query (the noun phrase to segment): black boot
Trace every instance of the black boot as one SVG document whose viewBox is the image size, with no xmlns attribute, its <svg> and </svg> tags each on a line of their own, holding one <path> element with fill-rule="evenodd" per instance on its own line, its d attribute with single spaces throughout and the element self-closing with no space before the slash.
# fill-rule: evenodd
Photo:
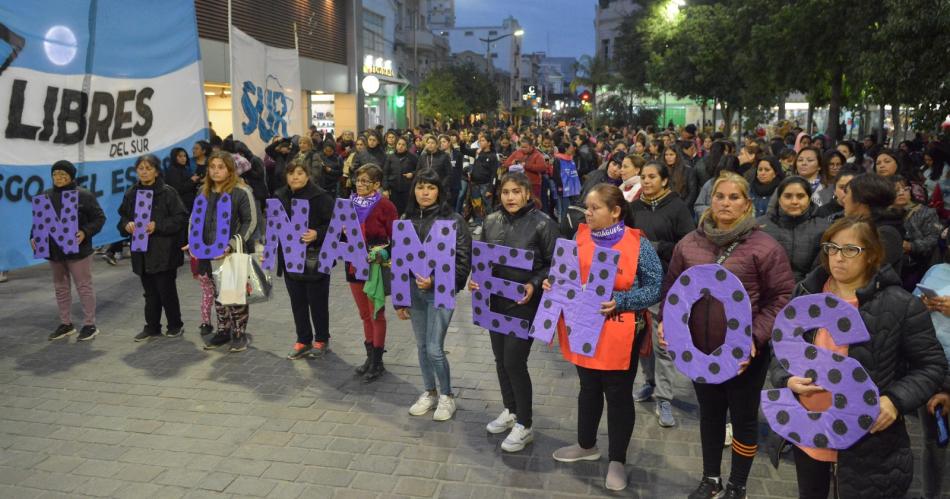
<svg viewBox="0 0 950 499">
<path fill-rule="evenodd" d="M 363 377 L 363 383 L 368 383 L 374 381 L 382 375 L 385 371 L 383 360 L 384 347 L 373 347 L 372 352 L 372 361 L 368 371 L 367 371 Z"/>
<path fill-rule="evenodd" d="M 361 376 L 367 373 L 372 363 L 373 353 L 373 346 L 371 342 L 364 342 L 364 346 L 366 351 L 366 359 L 363 364 L 355 369 L 356 374 Z"/>
</svg>

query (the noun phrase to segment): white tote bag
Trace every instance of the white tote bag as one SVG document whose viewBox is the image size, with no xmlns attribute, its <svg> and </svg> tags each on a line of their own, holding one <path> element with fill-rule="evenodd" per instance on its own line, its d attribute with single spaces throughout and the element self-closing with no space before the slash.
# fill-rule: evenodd
<svg viewBox="0 0 950 499">
<path fill-rule="evenodd" d="M 213 271 L 217 288 L 217 302 L 223 305 L 245 305 L 247 298 L 248 271 L 251 264 L 250 260 L 252 256 L 243 252 L 243 242 L 239 236 L 237 240 L 237 249 L 222 260 L 219 268 Z"/>
</svg>

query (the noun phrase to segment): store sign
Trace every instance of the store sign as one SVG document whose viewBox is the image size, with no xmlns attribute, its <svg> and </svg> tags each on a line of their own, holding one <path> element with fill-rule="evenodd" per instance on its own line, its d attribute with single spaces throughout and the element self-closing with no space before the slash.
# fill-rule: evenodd
<svg viewBox="0 0 950 499">
<path fill-rule="evenodd" d="M 523 88 L 522 101 L 540 101 L 538 94 L 538 87 L 535 85 L 524 85 Z"/>
<path fill-rule="evenodd" d="M 363 68 L 363 73 L 368 75 L 373 74 L 391 77 L 395 77 L 395 72 L 393 69 L 392 61 L 381 57 L 375 57 L 371 55 L 366 55 L 364 59 Z"/>
<path fill-rule="evenodd" d="M 0 269 L 13 269 L 37 263 L 29 243 L 35 199 L 51 185 L 49 165 L 60 159 L 70 160 L 78 167 L 77 184 L 93 192 L 109 220 L 93 242 L 96 246 L 121 239 L 115 219 L 125 191 L 135 183 L 134 157 L 148 152 L 165 159 L 175 146 L 189 150 L 195 141 L 207 138 L 206 108 L 203 93 L 194 2 L 187 0 L 157 2 L 146 0 L 46 0 L 40 9 L 32 2 L 0 2 L 0 131 L 0 234 Z M 147 18 L 147 23 L 130 21 Z"/>
</svg>

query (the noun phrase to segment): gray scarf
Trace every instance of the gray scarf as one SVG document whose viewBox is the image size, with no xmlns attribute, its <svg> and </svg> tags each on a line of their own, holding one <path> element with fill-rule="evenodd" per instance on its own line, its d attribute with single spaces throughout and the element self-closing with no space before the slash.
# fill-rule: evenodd
<svg viewBox="0 0 950 499">
<path fill-rule="evenodd" d="M 755 217 L 750 214 L 741 219 L 731 228 L 727 230 L 723 230 L 716 228 L 715 223 L 710 216 L 704 216 L 701 224 L 702 230 L 705 236 L 718 247 L 725 247 L 745 236 L 753 230 L 756 226 L 756 222 Z"/>
</svg>

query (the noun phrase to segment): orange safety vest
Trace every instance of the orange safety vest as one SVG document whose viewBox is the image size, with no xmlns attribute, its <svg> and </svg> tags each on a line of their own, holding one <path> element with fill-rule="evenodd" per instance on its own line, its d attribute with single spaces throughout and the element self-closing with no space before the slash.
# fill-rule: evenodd
<svg viewBox="0 0 950 499">
<path fill-rule="evenodd" d="M 636 315 L 632 310 L 619 313 L 615 313 L 607 318 L 602 329 L 600 338 L 593 357 L 571 352 L 563 316 L 558 320 L 558 334 L 561 351 L 565 359 L 574 364 L 582 367 L 599 370 L 629 370 L 636 329 Z M 623 291 L 631 289 L 636 278 L 641 240 L 641 231 L 627 227 L 623 237 L 612 249 L 619 251 L 620 255 L 614 286 L 614 291 Z M 581 223 L 576 234 L 581 281 L 585 285 L 587 279 L 596 246 L 591 238 L 589 226 Z"/>
</svg>

